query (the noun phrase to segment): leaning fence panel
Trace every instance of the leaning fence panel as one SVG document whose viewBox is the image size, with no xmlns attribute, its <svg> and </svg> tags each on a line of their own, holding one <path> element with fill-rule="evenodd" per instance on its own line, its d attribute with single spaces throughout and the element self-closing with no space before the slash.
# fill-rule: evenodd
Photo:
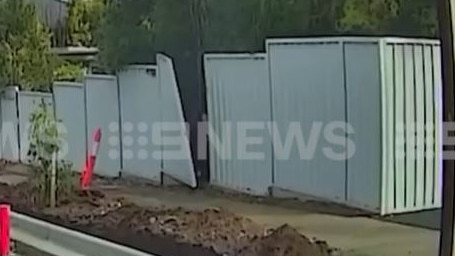
<svg viewBox="0 0 455 256">
<path fill-rule="evenodd" d="M 168 175 L 192 187 L 196 187 L 197 183 L 191 151 L 189 138 L 182 107 L 181 99 L 178 87 L 173 63 L 172 59 L 162 54 L 158 54 L 157 59 L 160 84 L 161 128 L 161 138 L 163 166 L 163 172 Z"/>
</svg>

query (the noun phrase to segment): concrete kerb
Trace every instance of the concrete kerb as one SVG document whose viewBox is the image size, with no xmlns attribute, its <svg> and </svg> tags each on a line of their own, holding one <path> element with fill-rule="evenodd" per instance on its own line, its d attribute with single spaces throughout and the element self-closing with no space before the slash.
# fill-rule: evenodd
<svg viewBox="0 0 455 256">
<path fill-rule="evenodd" d="M 11 217 L 12 239 L 13 239 L 33 247 L 40 246 L 36 248 L 53 255 L 61 255 L 62 251 L 65 251 L 65 255 L 96 256 L 103 255 L 134 256 L 155 256 L 137 250 L 120 245 L 101 239 L 78 232 L 20 214 L 12 212 Z"/>
</svg>

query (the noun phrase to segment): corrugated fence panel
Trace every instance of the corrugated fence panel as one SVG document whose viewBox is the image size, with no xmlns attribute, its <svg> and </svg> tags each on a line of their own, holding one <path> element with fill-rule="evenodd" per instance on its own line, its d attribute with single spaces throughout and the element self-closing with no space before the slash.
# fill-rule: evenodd
<svg viewBox="0 0 455 256">
<path fill-rule="evenodd" d="M 274 137 L 275 161 L 274 165 L 275 171 L 275 186 L 279 188 L 336 201 L 346 201 L 346 141 L 345 136 L 339 135 L 334 130 L 345 128 L 346 116 L 346 110 L 342 44 L 338 41 L 321 43 L 289 42 L 276 42 L 268 41 L 273 101 L 273 118 L 277 125 L 278 133 Z M 291 152 L 286 152 L 286 148 L 279 149 L 285 141 L 286 136 L 291 136 L 291 143 L 297 143 L 301 146 L 299 151 L 296 145 L 289 145 Z"/>
<path fill-rule="evenodd" d="M 31 92 L 25 91 L 21 91 L 18 93 L 19 121 L 19 127 L 20 149 L 20 159 L 23 163 L 28 161 L 29 139 L 29 131 L 31 123 L 30 122 L 31 115 L 34 111 L 38 109 L 39 105 L 43 100 L 51 110 L 53 113 L 53 101 L 52 94 L 50 93 Z"/>
<path fill-rule="evenodd" d="M 92 132 L 97 128 L 101 128 L 102 132 L 102 140 L 97 157 L 95 169 L 95 174 L 111 177 L 117 177 L 121 169 L 120 133 L 119 120 L 119 103 L 117 81 L 116 77 L 112 76 L 98 75 L 85 76 L 84 82 L 85 88 L 85 94 L 87 129 L 87 144 L 89 149 L 92 144 Z"/>
<path fill-rule="evenodd" d="M 379 65 L 380 64 L 378 43 L 353 43 L 345 42 L 344 47 L 346 78 L 347 94 L 347 116 L 348 124 L 353 127 L 354 134 L 349 137 L 355 145 L 355 150 L 353 155 L 347 161 L 348 166 L 347 171 L 347 186 L 348 200 L 350 205 L 355 205 L 376 212 L 380 210 L 381 149 L 381 120 L 380 116 L 381 110 L 381 93 Z"/>
<path fill-rule="evenodd" d="M 395 69 L 396 63 L 395 48 L 381 43 L 381 48 L 383 52 L 382 65 L 383 73 L 381 77 L 383 80 L 381 91 L 383 96 L 382 104 L 383 114 L 382 112 L 383 120 L 383 132 L 384 138 L 383 151 L 387 152 L 384 158 L 385 161 L 382 166 L 382 174 L 381 215 L 386 213 L 395 207 L 397 201 L 395 188 L 396 186 L 395 170 L 396 162 L 396 148 L 395 144 L 396 140 L 395 133 L 396 128 L 395 119 L 396 100 L 395 99 L 397 90 L 392 88 L 396 87 Z"/>
<path fill-rule="evenodd" d="M 435 137 L 433 132 L 435 128 L 434 124 L 434 120 L 436 120 L 436 116 L 434 111 L 433 88 L 434 77 L 433 76 L 433 65 L 431 61 L 429 61 L 433 59 L 433 47 L 430 45 L 424 45 L 424 73 L 425 95 L 425 111 L 426 137 L 425 152 L 426 150 L 425 167 L 426 170 L 425 175 L 425 192 L 424 203 L 433 202 L 434 198 L 434 189 L 426 189 L 432 187 L 433 187 L 434 181 L 435 165 L 434 161 L 429 161 L 434 158 Z"/>
<path fill-rule="evenodd" d="M 269 80 L 267 59 L 265 54 L 246 55 L 210 54 L 205 56 L 205 65 L 206 75 L 209 127 L 214 130 L 210 137 L 210 144 L 211 184 L 255 195 L 266 195 L 272 185 L 272 150 L 271 137 L 268 126 L 271 121 Z M 248 128 L 248 136 L 257 142 L 247 145 L 247 140 L 241 138 Z M 227 149 L 223 151 L 221 145 L 225 145 Z M 249 156 L 243 152 L 254 153 Z M 216 140 L 220 143 L 217 148 Z"/>
<path fill-rule="evenodd" d="M 415 135 L 416 139 L 415 156 L 416 173 L 415 177 L 415 197 L 414 202 L 416 207 L 420 207 L 424 205 L 425 177 L 425 97 L 424 75 L 423 68 L 424 64 L 423 59 L 423 45 L 415 45 L 413 48 L 414 68 L 415 76 L 415 89 L 414 93 L 415 103 L 415 128 L 416 130 Z"/>
<path fill-rule="evenodd" d="M 162 144 L 163 170 L 164 173 L 193 187 L 197 187 L 197 181 L 193 163 L 189 141 L 188 130 L 186 125 L 179 91 L 172 60 L 168 57 L 158 53 L 157 58 L 158 70 L 160 82 L 160 93 L 162 117 L 161 131 L 163 132 L 161 140 Z"/>
<path fill-rule="evenodd" d="M 1 105 L 2 127 L 2 136 L 1 140 L 2 144 L 2 158 L 6 160 L 15 162 L 19 161 L 19 140 L 18 133 L 19 125 L 17 103 L 17 94 L 18 88 L 14 87 L 7 87 L 3 92 L 1 96 Z"/>
<path fill-rule="evenodd" d="M 433 86 L 434 90 L 433 103 L 435 110 L 435 117 L 433 122 L 435 127 L 434 132 L 435 139 L 434 148 L 434 162 L 435 166 L 434 173 L 434 182 L 433 186 L 434 194 L 432 205 L 428 207 L 442 207 L 442 183 L 443 175 L 442 170 L 443 158 L 442 154 L 443 144 L 443 126 L 443 107 L 442 100 L 443 102 L 442 89 L 442 66 L 441 49 L 439 44 L 433 46 Z"/>
<path fill-rule="evenodd" d="M 395 131 L 387 130 L 384 134 L 389 138 L 393 138 L 393 152 L 385 148 L 385 153 L 389 155 L 388 159 L 392 159 L 385 169 L 388 184 L 382 185 L 388 187 L 383 196 L 385 196 L 383 214 L 408 212 L 441 207 L 441 140 L 440 131 L 442 122 L 441 105 L 441 71 L 440 64 L 441 60 L 439 42 L 435 41 L 417 41 L 410 39 L 385 39 L 384 50 L 386 72 L 385 79 L 386 96 L 389 101 L 393 95 L 393 104 L 385 105 L 383 110 L 387 112 L 388 125 L 394 125 Z M 393 183 L 393 190 L 390 192 L 390 183 Z"/>
<path fill-rule="evenodd" d="M 405 140 L 406 140 L 404 128 L 405 120 L 405 107 L 404 105 L 405 93 L 404 72 L 405 74 L 404 63 L 404 45 L 391 46 L 394 47 L 394 66 L 395 64 L 394 74 L 395 82 L 394 86 L 395 90 L 395 110 L 394 114 L 395 118 L 395 144 L 395 155 L 394 178 L 395 207 L 399 211 L 404 210 L 405 208 L 406 197 L 405 190 L 406 178 L 405 171 L 406 173 L 405 150 Z"/>
<path fill-rule="evenodd" d="M 85 163 L 87 149 L 86 140 L 86 126 L 84 100 L 84 91 L 83 84 L 64 82 L 57 82 L 59 83 L 54 83 L 53 90 L 56 118 L 61 121 L 62 126 L 59 130 L 65 143 L 62 148 L 59 154 L 59 158 L 69 161 L 73 163 L 73 169 L 77 171 L 81 171 Z"/>
<path fill-rule="evenodd" d="M 161 114 L 159 82 L 157 69 L 156 66 L 130 66 L 118 73 L 120 93 L 121 114 L 123 126 L 122 129 L 123 145 L 123 166 L 122 173 L 148 179 L 154 181 L 160 181 L 161 167 L 161 157 L 153 157 L 160 152 L 160 145 L 155 145 L 152 141 L 152 128 L 159 123 Z"/>
<path fill-rule="evenodd" d="M 405 152 L 406 157 L 405 164 L 405 178 L 406 182 L 405 187 L 405 207 L 414 206 L 415 198 L 415 186 L 416 166 L 415 162 L 416 158 L 415 151 L 416 144 L 415 113 L 416 108 L 415 99 L 415 74 L 414 70 L 413 47 L 412 45 L 404 45 L 404 71 L 405 87 L 404 92 L 405 115 L 404 119 L 405 133 Z"/>
</svg>

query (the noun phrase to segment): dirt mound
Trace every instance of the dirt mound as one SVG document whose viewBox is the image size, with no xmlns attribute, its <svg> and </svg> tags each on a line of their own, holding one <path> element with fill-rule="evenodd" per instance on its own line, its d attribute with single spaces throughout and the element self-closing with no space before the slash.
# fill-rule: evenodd
<svg viewBox="0 0 455 256">
<path fill-rule="evenodd" d="M 161 212 L 150 219 L 150 225 L 146 228 L 155 234 L 158 232 L 176 237 L 180 241 L 188 242 L 197 245 L 201 245 L 207 248 L 211 248 L 218 253 L 224 255 L 233 255 L 234 252 L 250 243 L 251 240 L 264 234 L 264 228 L 254 223 L 250 220 L 233 214 L 225 210 L 219 209 L 209 209 L 202 211 L 189 211 L 182 209 L 176 209 L 169 211 Z"/>
<path fill-rule="evenodd" d="M 248 246 L 238 252 L 238 256 L 255 256 L 259 255 L 264 256 L 329 256 L 332 252 L 324 242 L 313 242 L 304 236 L 298 233 L 298 231 L 288 225 L 284 225 L 274 231 L 269 235 L 256 239 Z"/>
<path fill-rule="evenodd" d="M 46 212 L 77 225 L 82 225 L 102 228 L 115 226 L 121 229 L 126 229 L 133 230 L 138 233 L 157 235 L 167 237 L 172 237 L 177 241 L 212 249 L 217 253 L 221 255 L 235 255 L 235 252 L 249 244 L 253 240 L 264 235 L 265 232 L 263 227 L 256 224 L 250 220 L 221 209 L 209 209 L 202 211 L 192 211 L 181 208 L 171 209 L 157 209 L 151 208 L 145 209 L 133 204 L 124 203 L 119 201 L 115 202 L 110 202 L 102 200 L 95 204 L 87 205 L 73 204 Z"/>
</svg>

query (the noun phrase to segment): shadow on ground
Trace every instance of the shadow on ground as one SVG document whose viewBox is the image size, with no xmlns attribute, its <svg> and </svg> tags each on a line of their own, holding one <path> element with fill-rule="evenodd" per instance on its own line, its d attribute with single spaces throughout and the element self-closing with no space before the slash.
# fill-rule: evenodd
<svg viewBox="0 0 455 256">
<path fill-rule="evenodd" d="M 434 230 L 440 230 L 440 225 L 441 209 L 436 209 L 434 210 L 430 210 L 413 213 L 402 214 L 390 216 L 382 217 L 378 217 L 377 219 L 406 225 L 423 228 Z"/>
</svg>

